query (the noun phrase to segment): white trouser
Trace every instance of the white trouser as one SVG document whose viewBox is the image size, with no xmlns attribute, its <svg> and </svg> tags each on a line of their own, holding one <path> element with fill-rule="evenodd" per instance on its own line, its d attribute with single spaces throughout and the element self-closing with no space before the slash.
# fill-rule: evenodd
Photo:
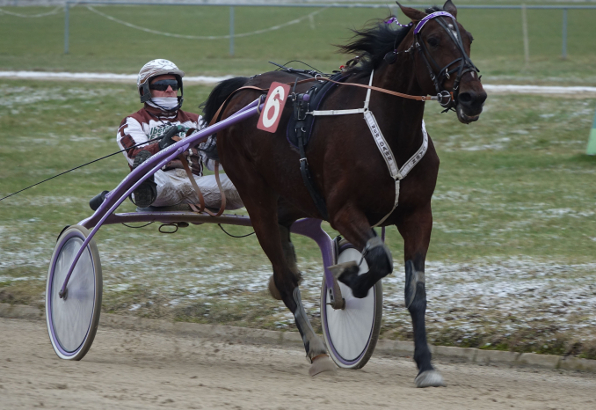
<svg viewBox="0 0 596 410">
<path fill-rule="evenodd" d="M 173 206 L 182 203 L 188 203 L 199 204 L 199 199 L 184 169 L 173 169 L 165 171 L 159 170 L 154 175 L 154 180 L 156 184 L 157 194 L 157 198 L 150 206 L 158 207 Z M 200 177 L 192 174 L 205 200 L 205 203 L 208 208 L 219 209 L 221 204 L 221 199 L 219 187 L 217 185 L 214 175 L 208 175 Z M 233 184 L 225 174 L 220 173 L 219 176 L 226 198 L 226 210 L 239 209 L 244 206 L 236 189 Z"/>
</svg>

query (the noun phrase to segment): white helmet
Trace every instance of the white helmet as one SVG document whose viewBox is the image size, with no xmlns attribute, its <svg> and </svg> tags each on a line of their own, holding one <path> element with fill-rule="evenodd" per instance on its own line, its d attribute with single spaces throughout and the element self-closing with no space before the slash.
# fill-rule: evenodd
<svg viewBox="0 0 596 410">
<path fill-rule="evenodd" d="M 155 59 L 145 64 L 141 69 L 138 75 L 137 82 L 137 86 L 141 103 L 145 103 L 151 99 L 151 93 L 149 87 L 149 83 L 151 78 L 161 75 L 174 75 L 178 82 L 181 92 L 181 96 L 178 97 L 179 101 L 179 106 L 181 106 L 183 99 L 182 77 L 184 77 L 184 72 L 179 69 L 173 62 L 165 59 Z"/>
</svg>

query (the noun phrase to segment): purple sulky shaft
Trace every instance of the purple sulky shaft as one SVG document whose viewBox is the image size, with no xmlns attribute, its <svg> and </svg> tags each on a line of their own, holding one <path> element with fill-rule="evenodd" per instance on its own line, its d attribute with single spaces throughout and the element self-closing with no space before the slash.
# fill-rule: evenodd
<svg viewBox="0 0 596 410">
<path fill-rule="evenodd" d="M 264 104 L 262 104 L 258 107 L 260 100 L 258 99 L 250 104 L 228 118 L 213 125 L 205 128 L 187 137 L 152 156 L 129 174 L 110 194 L 87 222 L 91 222 L 99 219 L 77 253 L 71 265 L 59 294 L 61 298 L 65 296 L 68 282 L 77 263 L 84 250 L 99 229 L 106 220 L 131 193 L 143 182 L 152 175 L 164 165 L 188 149 L 189 146 L 198 144 L 207 138 L 211 135 L 236 123 L 244 120 L 260 112 Z"/>
</svg>

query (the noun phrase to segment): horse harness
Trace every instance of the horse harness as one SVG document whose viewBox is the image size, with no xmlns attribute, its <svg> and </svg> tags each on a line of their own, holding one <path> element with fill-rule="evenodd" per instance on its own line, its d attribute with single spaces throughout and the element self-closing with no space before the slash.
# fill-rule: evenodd
<svg viewBox="0 0 596 410">
<path fill-rule="evenodd" d="M 305 110 L 304 106 L 309 106 L 310 96 L 309 92 L 297 95 L 293 93 L 295 124 L 295 130 L 299 144 L 302 177 L 320 213 L 327 219 L 328 213 L 323 199 L 316 190 L 308 166 L 303 142 L 308 140 L 309 135 L 304 136 L 307 130 L 303 127 L 308 114 L 313 117 L 358 114 L 363 114 L 367 125 L 395 183 L 395 197 L 392 209 L 377 223 L 373 227 L 379 226 L 391 215 L 398 205 L 399 200 L 400 182 L 424 156 L 428 147 L 428 136 L 423 119 L 421 125 L 423 137 L 422 145 L 399 169 L 392 151 L 379 127 L 374 114 L 369 109 L 371 90 L 374 90 L 402 97 L 421 101 L 432 100 L 437 100 L 446 111 L 455 108 L 459 89 L 459 84 L 463 75 L 468 72 L 479 72 L 465 51 L 461 38 L 461 34 L 454 16 L 445 11 L 437 11 L 426 16 L 415 25 L 414 32 L 414 45 L 419 52 L 424 61 L 437 92 L 437 97 L 423 96 L 412 96 L 379 88 L 372 85 L 375 70 L 372 70 L 368 86 L 360 84 L 346 83 L 341 84 L 367 88 L 367 93 L 363 108 L 340 110 L 316 110 L 318 103 L 312 111 Z M 430 54 L 420 37 L 420 33 L 425 24 L 432 19 L 437 19 L 437 23 L 446 31 L 463 56 L 458 58 L 441 68 Z M 451 93 L 443 88 L 444 81 L 457 72 Z M 332 77 L 320 79 L 338 84 L 342 81 Z M 453 21 L 453 25 L 447 24 L 440 17 L 450 17 Z M 434 71 L 431 63 L 439 71 L 437 76 Z M 449 71 L 449 67 L 458 63 L 458 66 Z M 317 92 L 315 87 L 310 89 Z"/>
<path fill-rule="evenodd" d="M 296 93 L 296 86 L 298 81 L 295 82 L 294 89 L 289 98 L 293 101 L 293 116 L 289 119 L 286 132 L 287 138 L 291 145 L 298 149 L 300 156 L 300 171 L 305 185 L 323 219 L 328 219 L 328 213 L 324 198 L 319 194 L 312 176 L 306 155 L 305 148 L 308 145 L 314 124 L 315 117 L 311 109 L 318 108 L 329 91 L 349 77 L 342 73 L 338 73 L 329 78 L 333 81 L 322 82 L 317 80 L 314 85 L 304 93 Z"/>
<path fill-rule="evenodd" d="M 390 212 L 372 227 L 378 227 L 391 215 L 398 205 L 400 182 L 422 158 L 426 153 L 428 146 L 428 137 L 423 119 L 422 124 L 423 142 L 418 151 L 399 169 L 394 156 L 372 112 L 368 108 L 372 90 L 400 97 L 419 101 L 436 100 L 441 102 L 441 96 L 414 96 L 373 86 L 374 70 L 372 70 L 368 85 L 342 82 L 348 77 L 343 77 L 341 72 L 329 78 L 318 75 L 314 77 L 294 82 L 294 91 L 290 97 L 294 104 L 294 116 L 289 122 L 287 133 L 289 142 L 298 148 L 300 155 L 300 168 L 302 177 L 306 187 L 323 219 L 328 219 L 328 212 L 324 199 L 317 190 L 311 173 L 306 155 L 305 148 L 309 140 L 315 117 L 358 114 L 362 113 L 378 148 L 388 168 L 390 175 L 395 182 L 395 195 L 394 204 Z M 317 108 L 333 85 L 342 85 L 366 88 L 367 92 L 363 108 L 338 110 L 311 110 L 311 106 Z M 209 125 L 218 121 L 231 96 L 242 90 L 255 90 L 265 92 L 269 90 L 253 86 L 245 86 L 236 90 L 226 98 L 217 111 Z M 314 81 L 318 82 L 306 92 L 297 94 L 295 90 L 296 84 Z M 290 125 L 294 122 L 293 135 Z"/>
<path fill-rule="evenodd" d="M 294 116 L 288 125 L 294 124 L 295 145 L 300 153 L 300 168 L 303 180 L 318 210 L 325 220 L 329 218 L 325 202 L 317 190 L 308 165 L 305 150 L 315 117 L 359 114 L 363 114 L 366 123 L 395 183 L 395 197 L 392 209 L 378 222 L 373 227 L 379 226 L 391 215 L 398 205 L 400 186 L 400 182 L 424 156 L 428 147 L 428 136 L 423 119 L 421 125 L 423 140 L 419 149 L 399 169 L 392 151 L 385 138 L 369 106 L 371 90 L 418 101 L 436 100 L 447 110 L 454 109 L 459 91 L 459 84 L 463 75 L 468 72 L 480 72 L 466 53 L 462 43 L 460 31 L 454 16 L 444 11 L 437 11 L 426 16 L 415 25 L 414 32 L 415 42 L 406 52 L 415 47 L 421 54 L 437 92 L 437 96 L 414 96 L 372 86 L 375 71 L 372 70 L 368 85 L 343 82 L 342 73 L 330 78 L 318 76 L 294 82 L 294 92 L 290 95 L 294 105 Z M 426 22 L 439 17 L 450 17 L 453 21 L 454 31 L 441 19 L 437 19 L 438 24 L 445 29 L 462 54 L 462 57 L 455 59 L 444 67 L 439 69 L 437 76 L 431 66 L 440 67 L 428 51 L 420 37 L 420 33 Z M 326 94 L 331 88 L 330 83 L 365 88 L 367 92 L 363 108 L 339 110 L 316 110 Z M 216 122 L 231 96 L 237 92 L 246 89 L 258 90 L 264 92 L 269 90 L 251 86 L 244 86 L 234 91 L 219 108 L 211 122 Z M 312 81 L 318 82 L 306 92 L 297 94 L 295 90 L 296 85 Z M 454 72 L 458 72 L 451 92 L 444 89 L 442 85 Z M 291 141 L 291 128 L 287 127 L 288 140 Z M 391 64 L 395 59 L 386 56 L 386 60 Z M 451 66 L 458 63 L 458 67 L 448 70 Z M 397 54 L 397 50 L 391 53 Z"/>
<path fill-rule="evenodd" d="M 371 91 L 377 88 L 372 86 L 374 75 L 374 69 L 370 76 L 367 92 L 363 108 L 339 110 L 310 110 L 311 105 L 311 94 L 316 93 L 318 88 L 313 87 L 305 93 L 301 94 L 292 93 L 291 97 L 294 103 L 295 130 L 300 156 L 300 167 L 303 180 L 317 208 L 324 218 L 329 218 L 324 200 L 317 191 L 309 169 L 305 151 L 305 141 L 308 141 L 307 128 L 307 115 L 312 116 L 308 128 L 309 134 L 315 117 L 322 116 L 330 116 L 362 114 L 377 146 L 388 168 L 389 173 L 395 184 L 395 197 L 392 209 L 377 223 L 373 227 L 379 226 L 391 215 L 398 205 L 400 182 L 423 157 L 428 149 L 428 136 L 423 119 L 422 124 L 423 141 L 421 146 L 409 160 L 399 168 L 394 155 L 381 130 L 369 106 Z M 332 84 L 345 84 L 333 77 L 329 79 L 322 79 Z M 321 97 L 313 99 L 313 107 L 317 107 L 325 94 L 321 93 Z M 428 97 L 416 97 L 424 101 Z M 352 85 L 350 82 L 345 85 Z"/>
</svg>

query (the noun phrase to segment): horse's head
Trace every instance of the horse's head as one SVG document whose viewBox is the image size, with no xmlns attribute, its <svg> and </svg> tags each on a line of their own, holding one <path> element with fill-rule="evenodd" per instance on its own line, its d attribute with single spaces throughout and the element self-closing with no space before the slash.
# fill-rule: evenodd
<svg viewBox="0 0 596 410">
<path fill-rule="evenodd" d="M 415 9 L 399 5 L 403 13 L 413 21 L 413 28 L 401 44 L 399 49 L 406 49 L 415 50 L 415 59 L 417 80 L 424 90 L 433 90 L 430 94 L 439 93 L 441 105 L 447 109 L 454 109 L 457 114 L 459 121 L 466 124 L 477 120 L 482 111 L 487 95 L 483 88 L 478 75 L 478 70 L 469 58 L 472 35 L 463 28 L 456 20 L 457 10 L 451 0 L 447 0 L 442 11 L 436 11 L 429 14 Z"/>
</svg>

